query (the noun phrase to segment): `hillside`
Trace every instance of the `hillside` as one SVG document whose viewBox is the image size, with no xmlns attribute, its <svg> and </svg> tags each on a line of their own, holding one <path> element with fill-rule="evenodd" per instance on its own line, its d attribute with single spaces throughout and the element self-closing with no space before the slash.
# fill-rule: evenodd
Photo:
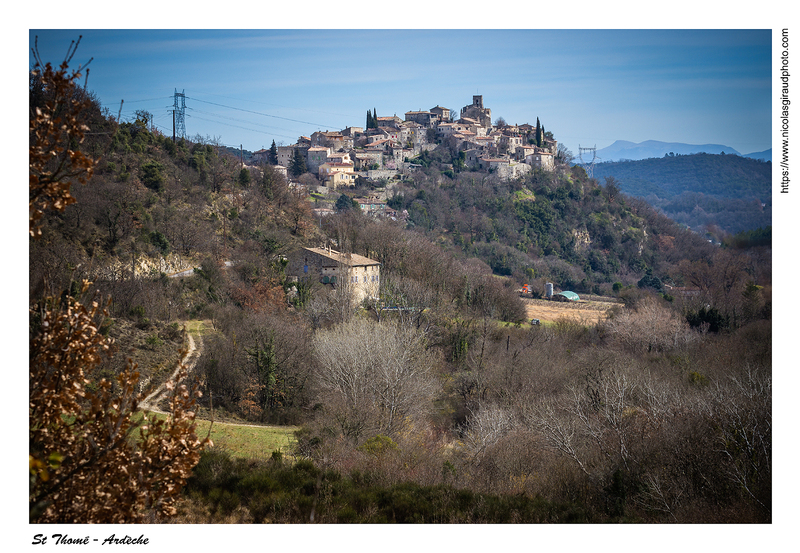
<svg viewBox="0 0 800 553">
<path fill-rule="evenodd" d="M 439 148 L 433 157 L 440 160 L 414 174 L 412 179 L 396 186 L 389 204 L 397 210 L 407 210 L 410 224 L 458 254 L 483 259 L 497 275 L 510 276 L 518 282 L 533 282 L 536 290 L 542 291 L 546 280 L 564 288 L 586 293 L 611 293 L 612 283 L 634 284 L 649 271 L 667 279 L 681 259 L 701 258 L 712 253 L 704 239 L 681 228 L 640 199 L 630 198 L 587 177 L 581 168 L 563 168 L 555 172 L 537 171 L 513 181 L 504 181 L 491 174 L 463 171 L 453 174 L 447 150 Z"/>
<path fill-rule="evenodd" d="M 626 195 L 610 179 L 601 184 L 582 169 L 554 162 L 553 171 L 533 170 L 519 179 L 466 168 L 461 152 L 444 143 L 424 154 L 424 163 L 398 181 L 358 179 L 354 188 L 327 189 L 306 173 L 291 182 L 273 165 L 242 165 L 235 154 L 206 141 L 171 140 L 140 121 L 119 124 L 92 97 L 68 128 L 89 128 L 84 141 L 62 137 L 52 124 L 53 143 L 32 152 L 31 165 L 45 176 L 59 154 L 81 179 L 45 180 L 59 202 L 33 188 L 29 248 L 31 391 L 48 375 L 56 399 L 69 394 L 79 416 L 97 389 L 109 402 L 89 402 L 100 418 L 126 414 L 117 394 L 133 394 L 144 378 L 153 387 L 170 370 L 186 321 L 208 321 L 201 355 L 182 385 L 168 386 L 188 426 L 197 413 L 261 424 L 298 426 L 292 452 L 258 450 L 245 460 L 193 439 L 192 459 L 185 454 L 189 426 L 171 431 L 177 449 L 152 446 L 162 468 L 183 461 L 188 478 L 168 485 L 175 496 L 182 490 L 178 511 L 143 506 L 133 514 L 153 522 L 644 522 L 771 522 L 771 253 L 768 233 L 751 233 L 717 247 L 664 216 L 642 199 Z M 137 496 L 160 493 L 167 487 L 127 469 L 133 454 L 99 465 L 95 438 L 110 429 L 114 447 L 135 448 L 163 426 L 130 427 L 132 439 L 120 438 L 112 423 L 87 436 L 64 413 L 48 410 L 47 423 L 31 409 L 31 488 L 39 490 L 29 513 L 34 522 L 53 496 L 51 482 L 69 483 L 71 465 L 89 472 L 99 485 L 110 470 L 121 473 Z M 288 274 L 295 253 L 325 244 L 342 252 L 337 271 L 358 255 L 368 257 L 377 294 L 355 302 L 346 278 Z M 559 317 L 560 302 L 540 298 L 547 282 L 559 289 L 603 296 L 602 316 Z M 97 504 L 114 516 L 134 502 L 114 488 L 101 495 L 89 487 L 66 522 L 79 522 Z M 368 216 L 353 199 L 383 195 L 398 217 Z M 48 89 L 31 81 L 31 126 L 46 119 Z M 74 308 L 109 297 L 108 313 L 69 318 Z M 120 350 L 109 361 L 102 354 L 65 358 L 63 351 L 105 350 L 114 337 Z M 141 364 L 140 373 L 124 372 L 128 353 Z M 61 386 L 64 365 L 74 368 L 73 386 Z M 51 447 L 45 439 L 58 430 L 66 446 Z M 540 307 L 553 313 L 536 325 L 529 320 Z M 349 282 L 367 281 L 366 268 Z M 523 283 L 535 290 L 522 300 Z"/>
<path fill-rule="evenodd" d="M 595 165 L 593 174 L 601 183 L 608 177 L 613 177 L 620 189 L 627 194 L 645 199 L 675 221 L 699 230 L 714 225 L 731 234 L 771 225 L 771 163 L 734 155 L 702 154 L 678 155 L 632 161 L 608 162 Z"/>
</svg>

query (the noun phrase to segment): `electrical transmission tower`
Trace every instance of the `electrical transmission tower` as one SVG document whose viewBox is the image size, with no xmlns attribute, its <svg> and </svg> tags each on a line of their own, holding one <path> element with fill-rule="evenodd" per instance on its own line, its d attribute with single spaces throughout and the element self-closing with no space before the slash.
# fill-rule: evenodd
<svg viewBox="0 0 800 553">
<path fill-rule="evenodd" d="M 175 88 L 173 110 L 173 142 L 178 138 L 185 139 L 186 132 L 185 125 L 185 90 L 179 94 Z"/>
<path fill-rule="evenodd" d="M 579 146 L 579 157 L 580 163 L 586 171 L 589 178 L 593 178 L 593 171 L 596 159 L 598 159 L 596 155 L 596 146 L 589 148 L 590 147 L 584 148 Z M 584 161 L 583 156 L 584 152 L 592 152 L 592 158 L 590 162 Z"/>
</svg>

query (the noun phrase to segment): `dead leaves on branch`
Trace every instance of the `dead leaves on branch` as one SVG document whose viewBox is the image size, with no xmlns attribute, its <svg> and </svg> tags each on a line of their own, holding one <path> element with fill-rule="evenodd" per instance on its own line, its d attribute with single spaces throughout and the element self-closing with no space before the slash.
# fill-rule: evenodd
<svg viewBox="0 0 800 553">
<path fill-rule="evenodd" d="M 147 413 L 140 419 L 136 412 L 144 394 L 139 391 L 139 374 L 132 362 L 113 380 L 103 379 L 95 383 L 88 377 L 110 350 L 111 341 L 100 334 L 97 322 L 104 312 L 96 300 L 87 306 L 72 297 L 64 300 L 46 299 L 37 312 L 32 310 L 33 334 L 31 338 L 29 410 L 30 521 L 41 523 L 139 523 L 149 514 L 163 517 L 175 514 L 173 503 L 199 459 L 201 450 L 210 440 L 196 437 L 194 406 L 199 393 L 185 384 L 186 370 L 184 366 L 171 385 L 170 416 L 161 419 Z M 83 292 L 88 291 L 88 283 L 84 282 Z"/>
<path fill-rule="evenodd" d="M 89 128 L 81 120 L 81 114 L 90 108 L 91 101 L 87 93 L 77 83 L 85 66 L 69 71 L 69 63 L 77 48 L 80 38 L 77 43 L 73 42 L 66 58 L 56 70 L 50 63 L 42 64 L 36 47 L 32 50 L 36 61 L 31 73 L 31 88 L 37 87 L 44 99 L 42 106 L 31 106 L 29 136 L 29 235 L 35 238 L 41 237 L 40 221 L 47 209 L 62 211 L 77 200 L 69 193 L 73 182 L 86 183 L 92 175 L 96 161 L 79 150 Z"/>
</svg>

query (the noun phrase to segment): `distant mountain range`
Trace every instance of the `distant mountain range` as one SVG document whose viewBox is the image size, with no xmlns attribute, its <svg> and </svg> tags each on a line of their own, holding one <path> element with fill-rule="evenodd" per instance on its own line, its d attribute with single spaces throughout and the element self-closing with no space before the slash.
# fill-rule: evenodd
<svg viewBox="0 0 800 553">
<path fill-rule="evenodd" d="M 606 148 L 598 149 L 596 153 L 599 161 L 605 162 L 609 161 L 638 160 L 663 157 L 667 154 L 685 155 L 699 153 L 719 154 L 721 153 L 737 155 L 749 158 L 771 161 L 772 149 L 748 154 L 742 154 L 730 147 L 717 144 L 696 145 L 681 143 L 670 143 L 652 140 L 645 141 L 637 144 L 629 141 L 618 140 Z M 584 162 L 591 162 L 591 157 L 584 154 Z"/>
</svg>

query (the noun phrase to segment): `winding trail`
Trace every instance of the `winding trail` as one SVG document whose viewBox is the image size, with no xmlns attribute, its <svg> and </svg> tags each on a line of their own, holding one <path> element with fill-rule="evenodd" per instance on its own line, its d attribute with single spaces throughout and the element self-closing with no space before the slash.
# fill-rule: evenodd
<svg viewBox="0 0 800 553">
<path fill-rule="evenodd" d="M 190 374 L 194 369 L 203 351 L 204 347 L 202 335 L 202 329 L 206 327 L 206 322 L 201 321 L 198 327 L 193 331 L 187 330 L 187 351 L 179 363 L 177 363 L 174 371 L 167 380 L 174 380 L 183 365 L 187 367 L 187 374 Z M 157 388 L 142 400 L 139 405 L 140 410 L 153 412 L 164 415 L 171 414 L 158 406 L 168 398 L 169 391 L 166 387 L 166 382 L 160 384 Z M 273 427 L 273 425 L 228 422 L 212 421 L 216 425 L 222 425 L 258 428 Z"/>
<path fill-rule="evenodd" d="M 187 373 L 191 373 L 202 353 L 203 349 L 203 341 L 201 332 L 197 332 L 197 340 L 193 337 L 192 333 L 187 330 L 187 350 L 180 362 L 176 364 L 176 368 L 167 381 L 176 379 L 178 373 L 183 365 L 187 368 Z M 145 410 L 161 414 L 170 414 L 160 409 L 159 404 L 167 398 L 168 391 L 165 382 L 159 385 L 156 389 L 143 399 L 139 406 L 141 410 Z"/>
</svg>

